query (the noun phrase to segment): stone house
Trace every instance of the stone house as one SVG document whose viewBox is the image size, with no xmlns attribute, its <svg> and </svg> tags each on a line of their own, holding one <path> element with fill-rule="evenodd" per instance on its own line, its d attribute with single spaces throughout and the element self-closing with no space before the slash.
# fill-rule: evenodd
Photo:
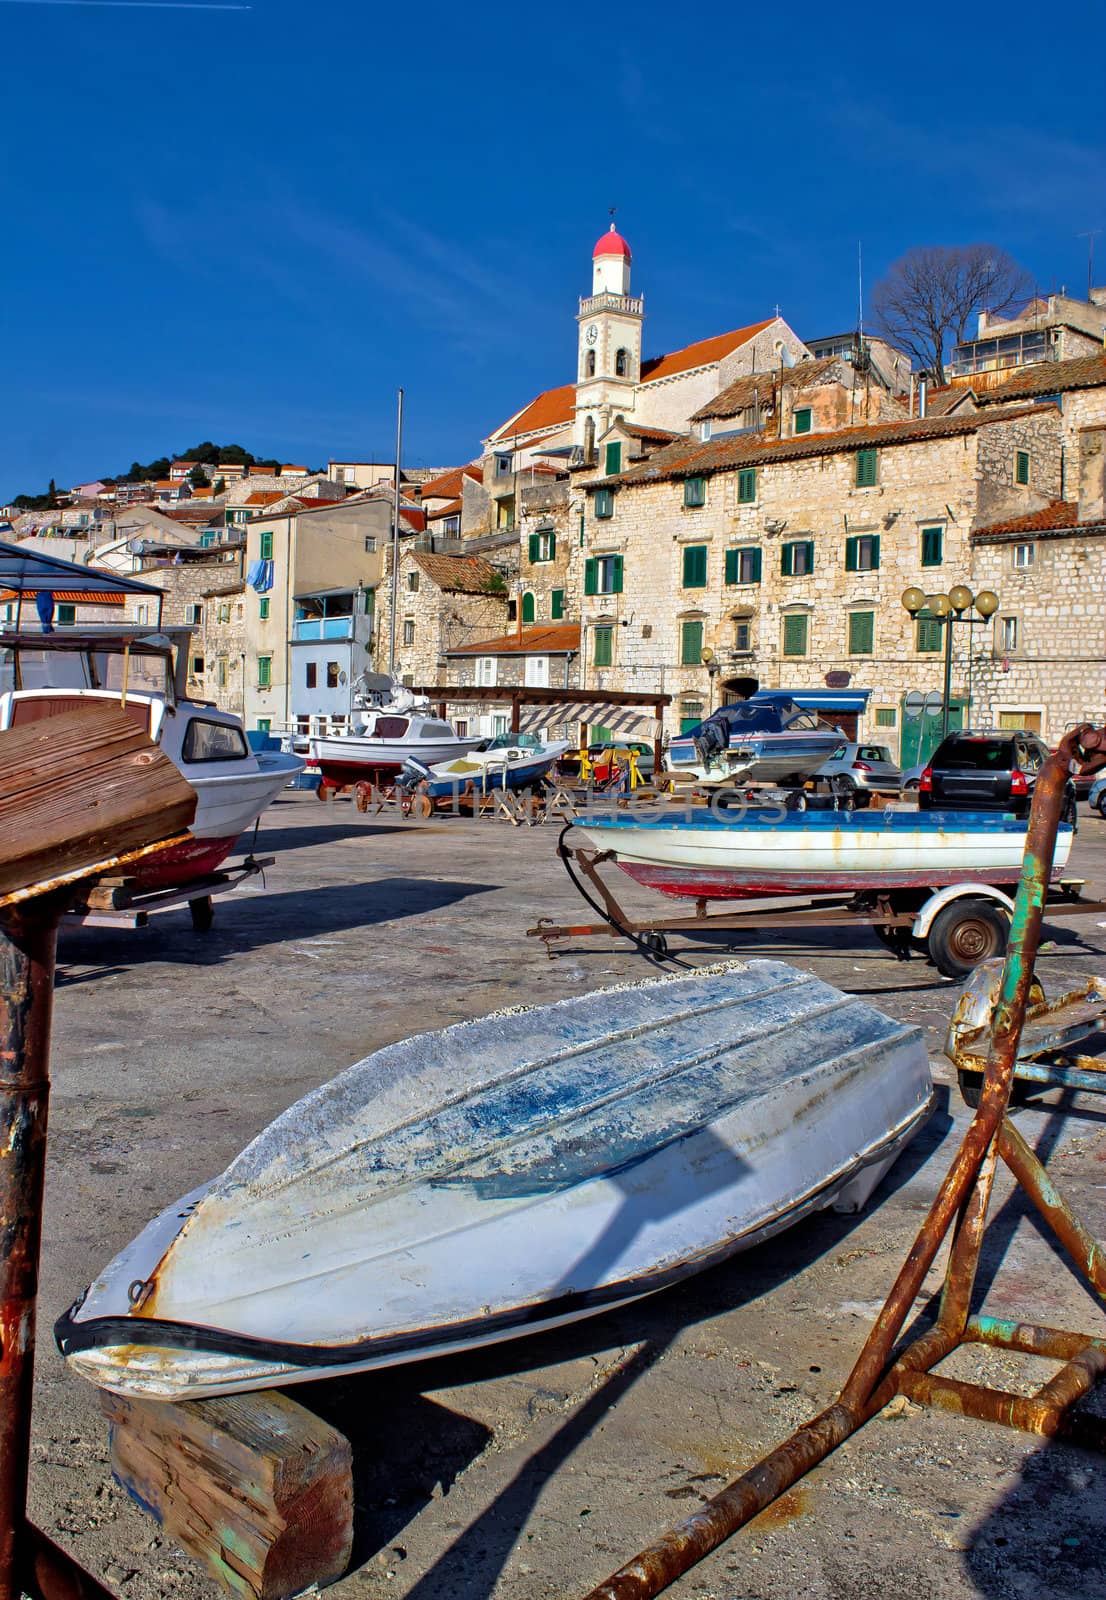
<svg viewBox="0 0 1106 1600">
<path fill-rule="evenodd" d="M 246 664 L 248 639 L 246 621 L 246 587 L 243 581 L 214 587 L 203 595 L 200 627 L 192 641 L 192 657 L 203 660 L 202 698 L 212 701 L 221 709 L 245 717 Z"/>
<path fill-rule="evenodd" d="M 204 643 L 205 617 L 208 598 L 232 592 L 240 593 L 242 588 L 244 542 L 210 548 L 193 545 L 163 547 L 137 558 L 136 575 L 162 591 L 161 623 L 166 627 L 192 628 L 186 679 L 188 695 L 198 698 L 212 698 L 212 671 Z M 135 620 L 143 622 L 156 620 L 148 606 L 142 616 L 135 606 Z"/>
<path fill-rule="evenodd" d="M 759 432 L 768 437 L 784 438 L 803 434 L 831 432 L 884 419 L 901 419 L 909 413 L 872 362 L 861 366 L 841 355 L 805 360 L 770 371 L 747 375 L 734 382 L 690 417 L 693 432 L 702 440 L 733 432 Z"/>
<path fill-rule="evenodd" d="M 915 622 L 900 603 L 903 590 L 916 584 L 931 593 L 971 578 L 971 529 L 1041 507 L 1058 494 L 1061 466 L 1060 420 L 1056 407 L 1026 405 L 976 414 L 915 418 L 774 440 L 740 435 L 670 445 L 616 478 L 593 475 L 584 483 L 584 687 L 671 693 L 667 733 L 707 715 L 722 699 L 766 686 L 821 691 L 827 711 L 826 688 L 849 689 L 842 716 L 857 716 L 857 731 L 899 749 L 904 695 L 941 687 L 942 623 L 926 615 Z"/>
<path fill-rule="evenodd" d="M 408 545 L 400 551 L 397 590 L 394 675 L 397 680 L 420 687 L 446 683 L 446 661 L 450 650 L 504 634 L 508 619 L 508 588 L 501 572 L 482 555 L 448 555 Z M 389 671 L 391 643 L 391 584 L 390 569 L 380 589 L 376 659 L 377 670 Z"/>
<path fill-rule="evenodd" d="M 1065 470 L 1061 498 L 1069 498 L 1076 493 L 1082 430 L 1106 424 L 1106 352 L 1070 361 L 1041 363 L 1027 368 L 996 388 L 981 391 L 977 397 L 980 407 L 1035 401 L 1059 406 L 1062 420 L 1062 437 L 1065 455 Z"/>
<path fill-rule="evenodd" d="M 948 368 L 954 381 L 972 382 L 981 392 L 994 385 L 1003 386 L 1005 375 L 1012 370 L 1042 363 L 1060 363 L 1101 353 L 1106 335 L 1106 286 L 1091 288 L 1087 299 L 1061 294 L 1033 297 L 1014 315 L 991 312 L 985 309 L 979 313 L 975 338 L 956 345 Z"/>
<path fill-rule="evenodd" d="M 580 623 L 518 625 L 514 631 L 501 636 L 461 645 L 447 651 L 445 681 L 453 687 L 469 685 L 503 689 L 505 702 L 512 688 L 529 687 L 571 690 L 579 685 Z M 449 713 L 461 733 L 493 736 L 510 732 L 510 715 L 501 705 L 459 700 L 450 703 Z M 575 738 L 579 717 L 554 708 L 528 709 L 521 725 L 550 738 Z"/>
</svg>

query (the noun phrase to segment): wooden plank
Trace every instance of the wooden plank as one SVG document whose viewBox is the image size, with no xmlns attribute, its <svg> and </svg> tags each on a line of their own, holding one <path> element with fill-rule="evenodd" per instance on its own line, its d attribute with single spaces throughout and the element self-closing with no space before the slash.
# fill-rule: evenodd
<svg viewBox="0 0 1106 1600">
<path fill-rule="evenodd" d="M 0 896 L 78 873 L 80 868 L 183 833 L 195 818 L 196 794 L 173 763 L 111 701 L 0 733 Z"/>
<path fill-rule="evenodd" d="M 110 1457 L 115 1478 L 181 1548 L 202 1564 L 224 1591 L 253 1600 L 286 1600 L 313 1585 L 334 1582 L 348 1567 L 353 1541 L 352 1450 L 344 1436 L 280 1392 L 271 1390 L 172 1405 L 127 1399 L 101 1390 L 101 1406 L 110 1423 Z"/>
</svg>

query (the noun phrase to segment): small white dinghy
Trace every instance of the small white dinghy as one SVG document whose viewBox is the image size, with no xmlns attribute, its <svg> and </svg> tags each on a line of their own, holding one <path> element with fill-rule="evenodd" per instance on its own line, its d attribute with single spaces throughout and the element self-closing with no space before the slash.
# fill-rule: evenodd
<svg viewBox="0 0 1106 1600">
<path fill-rule="evenodd" d="M 115 1259 L 55 1327 L 60 1349 L 86 1378 L 120 1393 L 172 1401 L 354 1372 L 482 1345 L 570 1322 L 665 1287 L 773 1234 L 815 1209 L 859 1207 L 928 1115 L 933 1091 L 921 1032 L 783 963 L 757 961 L 597 993 L 520 1013 L 504 1013 L 413 1038 L 378 1051 L 288 1109 L 215 1180 L 160 1215 Z"/>
</svg>

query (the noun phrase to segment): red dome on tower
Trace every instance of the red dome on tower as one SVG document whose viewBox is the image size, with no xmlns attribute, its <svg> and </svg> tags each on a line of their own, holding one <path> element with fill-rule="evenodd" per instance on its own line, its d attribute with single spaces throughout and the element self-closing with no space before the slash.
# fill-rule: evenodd
<svg viewBox="0 0 1106 1600">
<path fill-rule="evenodd" d="M 613 221 L 608 231 L 601 235 L 595 246 L 593 253 L 593 259 L 605 256 L 611 256 L 622 257 L 628 261 L 632 259 L 632 252 L 626 240 L 616 231 Z"/>
</svg>

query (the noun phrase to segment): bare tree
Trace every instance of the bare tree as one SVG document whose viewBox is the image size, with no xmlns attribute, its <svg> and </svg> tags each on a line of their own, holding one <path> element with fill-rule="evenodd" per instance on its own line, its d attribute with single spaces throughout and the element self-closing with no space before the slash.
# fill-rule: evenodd
<svg viewBox="0 0 1106 1600">
<path fill-rule="evenodd" d="M 898 347 L 906 350 L 940 384 L 945 382 L 944 362 L 948 344 L 964 340 L 971 318 L 982 309 L 1000 313 L 1033 292 L 1032 278 L 1009 254 L 993 245 L 982 243 L 964 246 L 912 248 L 892 265 L 872 291 L 872 308 L 880 332 Z"/>
</svg>

